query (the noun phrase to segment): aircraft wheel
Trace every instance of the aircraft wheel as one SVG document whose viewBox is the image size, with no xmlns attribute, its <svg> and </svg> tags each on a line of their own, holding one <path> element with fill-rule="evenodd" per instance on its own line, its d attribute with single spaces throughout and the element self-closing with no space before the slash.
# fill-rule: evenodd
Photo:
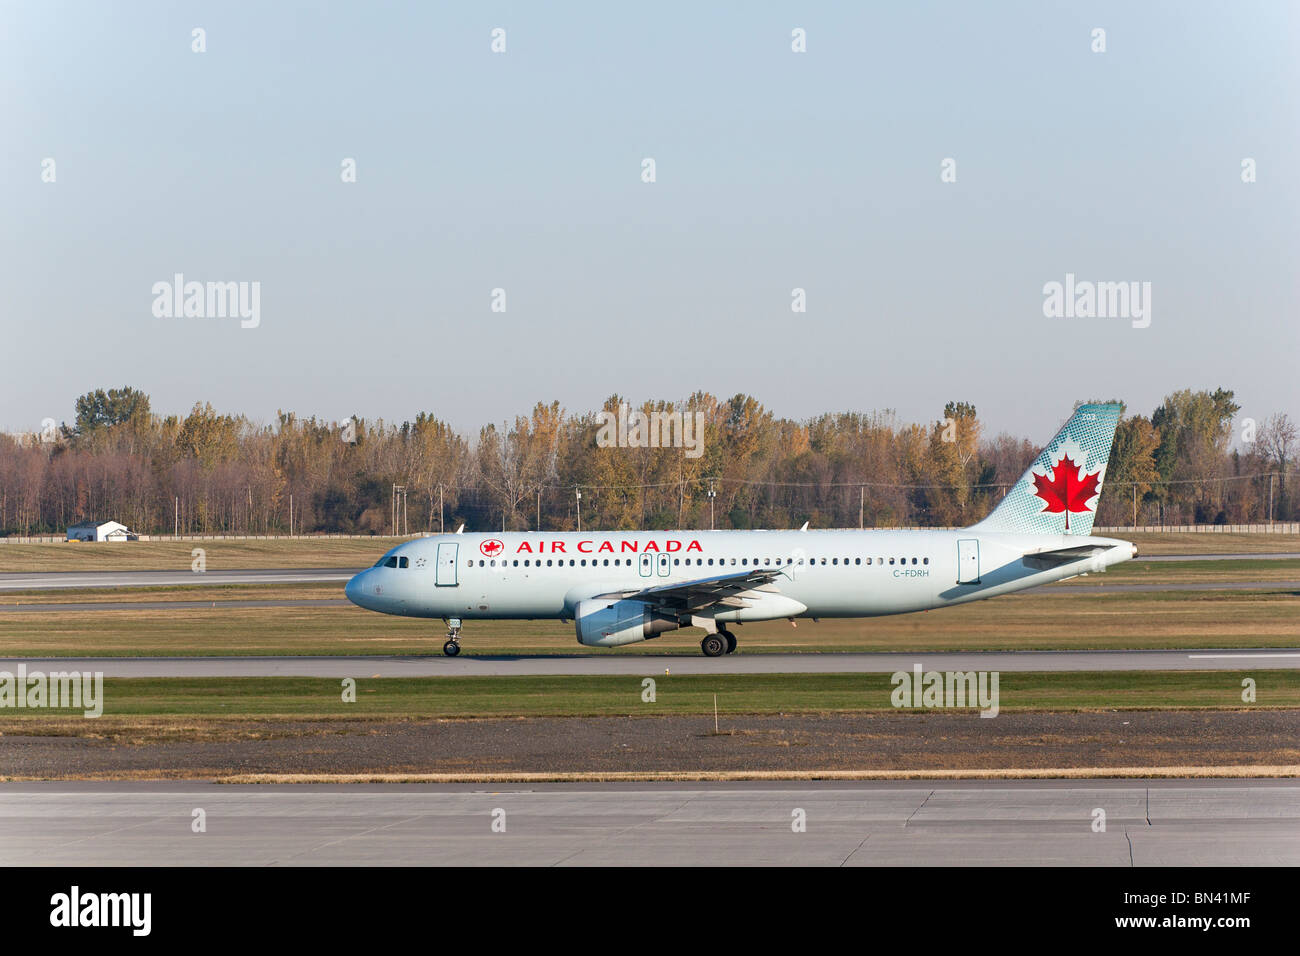
<svg viewBox="0 0 1300 956">
<path fill-rule="evenodd" d="M 731 654 L 735 653 L 737 649 L 737 640 L 735 636 L 729 632 L 725 632 L 724 636 L 727 644 L 726 654 Z"/>
<path fill-rule="evenodd" d="M 719 657 L 727 652 L 727 640 L 720 634 L 707 634 L 701 642 L 701 649 L 704 655 L 708 657 Z"/>
<path fill-rule="evenodd" d="M 455 640 L 448 640 L 443 647 L 444 654 L 449 657 L 456 657 L 460 652 L 460 646 Z"/>
</svg>

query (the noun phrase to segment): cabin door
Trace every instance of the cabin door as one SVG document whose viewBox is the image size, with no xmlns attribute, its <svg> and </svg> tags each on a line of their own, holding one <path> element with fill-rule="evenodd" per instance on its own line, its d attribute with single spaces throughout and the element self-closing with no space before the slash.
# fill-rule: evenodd
<svg viewBox="0 0 1300 956">
<path fill-rule="evenodd" d="M 440 542 L 437 548 L 436 573 L 436 586 L 458 586 L 457 569 L 458 543 Z"/>
<path fill-rule="evenodd" d="M 958 584 L 978 584 L 980 580 L 979 555 L 979 539 L 960 539 L 958 543 Z"/>
</svg>

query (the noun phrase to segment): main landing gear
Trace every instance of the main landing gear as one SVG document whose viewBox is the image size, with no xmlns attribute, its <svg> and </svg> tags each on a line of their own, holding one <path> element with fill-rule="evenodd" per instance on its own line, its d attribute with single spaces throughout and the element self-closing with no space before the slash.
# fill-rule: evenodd
<svg viewBox="0 0 1300 956">
<path fill-rule="evenodd" d="M 456 657 L 460 652 L 460 645 L 458 639 L 460 630 L 462 625 L 460 619 L 453 618 L 448 621 L 449 628 L 446 641 L 443 646 L 444 654 L 449 657 Z"/>
<path fill-rule="evenodd" d="M 710 657 L 718 657 L 736 652 L 737 646 L 737 641 L 735 637 L 730 631 L 720 627 L 716 633 L 707 634 L 701 642 L 701 649 L 704 655 Z"/>
</svg>

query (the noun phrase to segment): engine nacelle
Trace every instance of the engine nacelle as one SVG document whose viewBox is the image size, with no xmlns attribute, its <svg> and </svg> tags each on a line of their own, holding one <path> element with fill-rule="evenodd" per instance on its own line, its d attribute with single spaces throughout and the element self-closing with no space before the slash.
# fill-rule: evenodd
<svg viewBox="0 0 1300 956">
<path fill-rule="evenodd" d="M 575 615 L 575 626 L 578 643 L 587 646 L 613 647 L 642 641 L 679 627 L 677 618 L 653 613 L 645 603 L 639 601 L 587 599 L 578 603 Z"/>
</svg>

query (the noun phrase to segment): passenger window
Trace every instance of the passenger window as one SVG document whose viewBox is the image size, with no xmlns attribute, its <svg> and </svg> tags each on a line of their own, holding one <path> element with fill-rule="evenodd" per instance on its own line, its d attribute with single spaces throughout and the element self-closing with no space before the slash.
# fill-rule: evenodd
<svg viewBox="0 0 1300 956">
<path fill-rule="evenodd" d="M 927 557 L 923 559 L 923 564 L 928 565 L 929 561 L 929 557 Z"/>
<path fill-rule="evenodd" d="M 891 557 L 889 560 L 889 564 L 892 565 L 895 563 L 895 559 Z"/>
</svg>

